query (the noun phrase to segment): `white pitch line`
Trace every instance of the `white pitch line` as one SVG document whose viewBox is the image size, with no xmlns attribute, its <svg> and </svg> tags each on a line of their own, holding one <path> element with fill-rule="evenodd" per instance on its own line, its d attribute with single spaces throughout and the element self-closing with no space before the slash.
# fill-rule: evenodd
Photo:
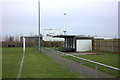
<svg viewBox="0 0 120 80">
<path fill-rule="evenodd" d="M 24 51 L 23 56 L 20 67 L 18 75 L 17 80 L 19 80 L 20 76 L 21 76 L 21 72 L 23 63 L 24 57 L 25 52 Z"/>
</svg>

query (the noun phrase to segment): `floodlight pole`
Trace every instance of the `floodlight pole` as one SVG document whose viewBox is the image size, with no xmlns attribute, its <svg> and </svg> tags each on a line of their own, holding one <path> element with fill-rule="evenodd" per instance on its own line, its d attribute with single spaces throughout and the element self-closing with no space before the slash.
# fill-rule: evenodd
<svg viewBox="0 0 120 80">
<path fill-rule="evenodd" d="M 40 17 L 41 17 L 40 14 L 40 0 L 38 0 L 38 27 L 39 39 L 39 50 L 41 53 L 41 41 L 40 36 L 41 38 L 40 33 L 40 24 L 41 24 L 40 20 L 41 22 Z"/>
<path fill-rule="evenodd" d="M 64 13 L 64 32 L 63 30 L 65 36 L 66 34 L 66 13 Z"/>
</svg>

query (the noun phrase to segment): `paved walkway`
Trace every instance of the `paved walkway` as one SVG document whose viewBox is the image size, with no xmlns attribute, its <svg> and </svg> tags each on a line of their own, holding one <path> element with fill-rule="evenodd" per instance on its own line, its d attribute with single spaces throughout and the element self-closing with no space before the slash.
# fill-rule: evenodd
<svg viewBox="0 0 120 80">
<path fill-rule="evenodd" d="M 71 60 L 67 59 L 66 58 L 61 56 L 61 55 L 55 53 L 54 51 L 43 48 L 42 51 L 43 52 L 49 56 L 50 57 L 54 59 L 54 60 L 68 68 L 72 69 L 70 70 L 78 73 L 81 75 L 86 77 L 87 78 L 97 78 L 95 77 L 100 78 L 115 78 L 115 77 L 104 72 L 98 71 L 97 72 L 97 76 L 96 73 L 96 69 L 95 69 L 82 65 L 81 64 L 76 62 L 72 60 L 72 64 L 71 65 Z"/>
<path fill-rule="evenodd" d="M 68 53 L 66 54 L 77 55 L 88 55 L 88 53 Z M 89 55 L 99 55 L 101 54 L 95 53 L 89 53 Z"/>
</svg>

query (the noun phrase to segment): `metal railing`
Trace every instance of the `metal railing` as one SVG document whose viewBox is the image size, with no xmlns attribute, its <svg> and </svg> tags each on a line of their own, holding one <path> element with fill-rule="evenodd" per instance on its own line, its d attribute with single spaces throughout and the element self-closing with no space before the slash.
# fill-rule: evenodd
<svg viewBox="0 0 120 80">
<path fill-rule="evenodd" d="M 98 77 L 98 73 L 97 75 L 98 69 L 98 65 L 99 65 L 112 69 L 119 71 L 120 71 L 120 69 L 115 67 L 111 66 L 101 63 L 90 60 L 79 57 L 73 56 L 75 55 L 68 54 L 55 50 L 48 48 L 45 49 L 51 50 L 56 54 L 62 54 L 64 57 L 64 67 L 65 65 L 65 56 L 70 56 L 71 58 L 71 73 L 72 71 L 72 58 L 75 58 L 80 60 L 80 66 L 82 66 L 82 60 L 90 62 L 96 64 L 96 79 Z M 81 75 L 81 71 L 80 69 L 80 73 Z"/>
</svg>

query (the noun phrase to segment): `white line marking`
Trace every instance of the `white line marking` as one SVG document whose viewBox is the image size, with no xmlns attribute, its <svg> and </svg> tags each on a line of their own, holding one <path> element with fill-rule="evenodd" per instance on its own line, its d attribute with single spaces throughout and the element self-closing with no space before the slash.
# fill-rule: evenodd
<svg viewBox="0 0 120 80">
<path fill-rule="evenodd" d="M 24 51 L 23 56 L 20 67 L 18 75 L 17 80 L 19 80 L 20 76 L 21 76 L 21 72 L 23 63 L 24 57 L 25 52 Z"/>
</svg>

